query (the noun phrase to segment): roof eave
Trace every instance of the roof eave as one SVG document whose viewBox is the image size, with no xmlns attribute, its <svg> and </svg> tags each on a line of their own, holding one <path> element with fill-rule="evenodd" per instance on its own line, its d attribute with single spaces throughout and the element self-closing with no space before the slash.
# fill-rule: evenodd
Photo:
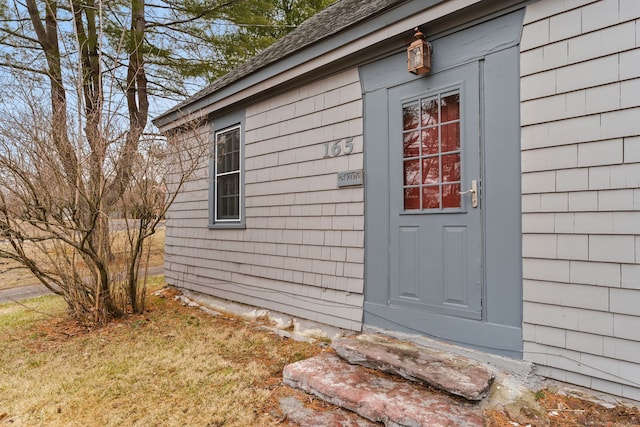
<svg viewBox="0 0 640 427">
<path fill-rule="evenodd" d="M 389 2 L 389 6 L 360 20 L 356 25 L 352 25 L 279 58 L 226 84 L 216 85 L 216 83 L 154 119 L 154 123 L 163 132 L 232 105 L 276 87 L 303 75 L 339 62 L 343 58 L 395 37 L 404 40 L 405 36 L 411 36 L 414 27 L 443 17 L 468 7 L 481 3 L 486 0 L 428 0 L 421 2 L 413 2 L 405 0 L 394 0 Z"/>
</svg>

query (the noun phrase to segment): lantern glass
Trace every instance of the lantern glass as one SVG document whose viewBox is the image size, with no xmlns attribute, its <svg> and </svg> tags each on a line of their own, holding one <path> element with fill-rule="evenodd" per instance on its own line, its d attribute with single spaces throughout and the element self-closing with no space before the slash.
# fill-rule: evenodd
<svg viewBox="0 0 640 427">
<path fill-rule="evenodd" d="M 421 46 L 418 46 L 411 49 L 410 54 L 410 60 L 411 68 L 414 69 L 420 68 L 423 64 L 423 56 Z"/>
</svg>

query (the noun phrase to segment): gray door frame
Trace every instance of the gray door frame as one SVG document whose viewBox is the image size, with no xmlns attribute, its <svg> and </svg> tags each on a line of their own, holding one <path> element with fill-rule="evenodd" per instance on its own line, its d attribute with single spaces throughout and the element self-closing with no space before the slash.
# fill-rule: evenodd
<svg viewBox="0 0 640 427">
<path fill-rule="evenodd" d="M 484 284 L 481 319 L 473 319 L 439 313 L 422 312 L 392 304 L 390 300 L 392 243 L 390 206 L 394 201 L 392 170 L 389 153 L 389 121 L 391 94 L 396 88 L 422 78 L 411 76 L 406 70 L 406 54 L 400 52 L 361 67 L 360 72 L 364 98 L 365 182 L 365 289 L 364 324 L 397 331 L 426 335 L 481 349 L 488 352 L 522 358 L 522 292 L 519 91 L 519 41 L 525 10 L 521 9 L 458 31 L 449 31 L 444 37 L 431 39 L 434 48 L 433 73 L 437 74 L 468 64 L 477 63 L 480 82 L 480 153 L 482 189 L 480 193 L 482 248 L 482 280 Z"/>
</svg>

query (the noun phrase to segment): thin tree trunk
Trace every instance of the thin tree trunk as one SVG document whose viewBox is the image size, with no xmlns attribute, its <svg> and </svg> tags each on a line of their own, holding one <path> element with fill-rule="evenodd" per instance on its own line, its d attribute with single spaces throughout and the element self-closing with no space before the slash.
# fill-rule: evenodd
<svg viewBox="0 0 640 427">
<path fill-rule="evenodd" d="M 78 161 L 74 148 L 69 139 L 67 124 L 67 107 L 66 94 L 63 82 L 62 70 L 58 36 L 57 4 L 56 0 L 46 0 L 45 24 L 43 25 L 35 0 L 25 0 L 30 19 L 37 37 L 38 41 L 44 52 L 48 68 L 48 75 L 51 85 L 51 93 L 50 97 L 52 112 L 53 140 L 56 151 L 59 156 L 66 175 L 69 187 L 73 188 L 77 183 L 77 171 Z"/>
<path fill-rule="evenodd" d="M 129 52 L 129 62 L 127 72 L 127 78 L 126 97 L 129 116 L 129 129 L 124 146 L 119 154 L 119 162 L 117 166 L 115 178 L 107 190 L 105 200 L 108 205 L 113 205 L 126 191 L 131 179 L 131 173 L 140 140 L 147 122 L 149 106 L 143 48 L 145 33 L 145 0 L 131 0 L 131 20 L 130 37 L 128 46 Z"/>
</svg>

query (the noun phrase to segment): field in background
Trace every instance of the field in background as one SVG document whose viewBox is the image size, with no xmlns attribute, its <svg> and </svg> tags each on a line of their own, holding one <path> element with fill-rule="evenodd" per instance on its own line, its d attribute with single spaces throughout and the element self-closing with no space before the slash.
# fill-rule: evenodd
<svg viewBox="0 0 640 427">
<path fill-rule="evenodd" d="M 17 262 L 7 259 L 0 259 L 0 290 L 12 288 L 39 284 L 38 280 L 33 277 L 28 270 L 20 268 L 20 266 Z M 147 244 L 150 244 L 150 248 L 149 267 L 163 265 L 164 253 L 165 227 L 159 228 L 156 234 L 149 239 Z M 111 231 L 114 239 L 114 252 L 119 245 L 126 236 L 124 231 L 116 229 Z M 0 243 L 5 246 L 8 243 Z"/>
</svg>

